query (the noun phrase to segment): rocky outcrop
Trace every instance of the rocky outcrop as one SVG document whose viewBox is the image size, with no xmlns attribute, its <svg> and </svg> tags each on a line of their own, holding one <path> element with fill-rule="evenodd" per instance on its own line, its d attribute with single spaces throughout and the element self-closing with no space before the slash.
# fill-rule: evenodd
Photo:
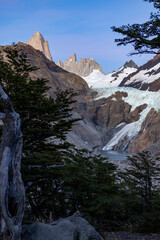
<svg viewBox="0 0 160 240">
<path fill-rule="evenodd" d="M 142 151 L 151 146 L 155 143 L 160 139 L 160 130 L 159 132 L 160 126 L 160 113 L 159 113 L 153 109 L 151 109 L 149 113 L 147 115 L 142 125 L 137 138 L 133 141 L 128 150 L 130 151 L 128 152 L 133 152 Z"/>
<path fill-rule="evenodd" d="M 75 52 L 73 55 L 69 57 L 69 60 L 67 60 L 64 62 L 58 61 L 57 65 L 68 71 L 76 74 L 82 77 L 88 76 L 89 74 L 93 72 L 93 70 L 98 70 L 103 73 L 101 66 L 93 59 L 91 57 L 87 59 L 85 57 L 84 59 L 80 58 L 79 62 L 77 62 L 77 58 Z"/>
<path fill-rule="evenodd" d="M 51 240 L 93 240 L 91 239 L 98 240 L 103 240 L 103 239 L 93 227 L 83 218 L 81 216 L 79 213 L 77 213 L 65 219 L 61 219 L 57 221 L 50 224 L 38 223 L 34 223 L 30 225 L 24 225 L 22 231 L 22 240 Z"/>
<path fill-rule="evenodd" d="M 34 223 L 31 225 L 27 226 L 23 226 L 22 235 L 22 240 L 44 240 L 63 240 L 61 239 L 68 240 L 76 240 L 77 238 L 77 232 L 75 226 L 69 221 L 66 220 L 61 222 L 58 224 L 53 225 L 55 226 L 48 225 L 50 224 L 45 224 L 40 222 Z"/>
<path fill-rule="evenodd" d="M 83 218 L 82 217 L 80 213 L 78 212 L 69 217 L 68 218 L 69 221 L 72 222 L 76 229 L 78 233 L 78 237 L 77 240 L 103 240 L 103 239 L 98 233 L 93 226 L 92 226 Z"/>
<path fill-rule="evenodd" d="M 143 66 L 139 67 L 137 71 L 131 74 L 125 78 L 123 80 L 120 84 L 119 86 L 121 87 L 122 86 L 133 87 L 141 90 L 158 91 L 160 90 L 160 54 L 158 54 L 156 56 L 145 64 Z M 160 53 L 160 51 L 158 52 Z"/>
<path fill-rule="evenodd" d="M 137 68 L 138 70 L 138 67 L 133 60 L 128 61 L 130 62 L 127 61 L 124 65 L 124 68 L 129 68 L 127 67 L 132 68 Z"/>
<path fill-rule="evenodd" d="M 38 30 L 27 42 L 27 44 L 28 44 L 37 50 L 40 50 L 48 59 L 52 61 L 52 57 L 49 49 L 48 41 L 44 39 L 44 38 Z"/>
</svg>

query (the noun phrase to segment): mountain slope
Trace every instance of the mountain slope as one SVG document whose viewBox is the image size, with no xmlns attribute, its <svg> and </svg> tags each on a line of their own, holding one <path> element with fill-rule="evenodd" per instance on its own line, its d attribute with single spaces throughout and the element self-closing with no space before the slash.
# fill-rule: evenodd
<svg viewBox="0 0 160 240">
<path fill-rule="evenodd" d="M 37 77 L 42 78 L 49 80 L 49 83 L 50 89 L 47 94 L 54 98 L 55 98 L 55 94 L 58 89 L 62 90 L 71 89 L 71 88 L 78 94 L 76 98 L 77 102 L 74 106 L 73 118 L 82 118 L 82 120 L 80 121 L 73 127 L 72 132 L 69 133 L 68 138 L 70 142 L 74 144 L 80 148 L 86 148 L 91 150 L 93 146 L 101 145 L 101 135 L 87 119 L 83 119 L 83 111 L 80 111 L 84 108 L 86 110 L 87 103 L 91 100 L 96 93 L 94 91 L 90 90 L 87 84 L 84 79 L 75 74 L 66 71 L 58 66 L 52 61 L 51 61 L 40 51 L 35 49 L 31 46 L 27 44 L 20 43 L 16 45 L 18 50 L 23 50 L 26 54 L 29 59 L 32 66 L 36 66 L 38 69 L 30 74 L 33 79 L 36 79 Z M 4 52 L 2 51 L 5 47 L 0 46 L 0 51 Z M 6 46 L 11 48 L 16 46 Z"/>
<path fill-rule="evenodd" d="M 118 71 L 115 71 L 111 73 L 105 75 L 98 70 L 93 70 L 93 72 L 89 75 L 85 77 L 84 78 L 87 83 L 88 83 L 89 87 L 94 89 L 95 88 L 103 88 L 116 87 L 122 82 L 125 77 L 136 71 L 137 71 L 138 67 L 131 59 L 130 61 L 125 63 L 123 66 L 124 67 L 119 68 Z"/>
<path fill-rule="evenodd" d="M 132 74 L 125 78 L 123 80 L 120 84 L 119 86 L 127 86 L 136 88 L 142 90 L 155 91 L 159 91 L 160 89 L 160 54 L 159 54 L 142 66 L 138 68 L 138 70 Z"/>
</svg>

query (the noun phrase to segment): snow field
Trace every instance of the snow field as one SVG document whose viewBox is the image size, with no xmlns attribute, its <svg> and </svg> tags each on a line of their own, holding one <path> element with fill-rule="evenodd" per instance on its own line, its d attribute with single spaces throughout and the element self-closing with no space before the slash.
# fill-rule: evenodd
<svg viewBox="0 0 160 240">
<path fill-rule="evenodd" d="M 122 67 L 117 71 L 119 72 L 117 77 L 114 76 L 114 77 L 111 75 L 116 74 L 116 72 L 110 73 L 106 75 L 105 75 L 98 70 L 93 70 L 93 71 L 89 76 L 85 77 L 84 78 L 84 79 L 88 84 L 90 88 L 101 88 L 112 87 L 116 87 L 120 84 L 122 80 L 130 74 L 136 71 L 138 69 L 134 68 L 126 68 Z M 120 72 L 121 71 L 123 72 Z"/>
</svg>

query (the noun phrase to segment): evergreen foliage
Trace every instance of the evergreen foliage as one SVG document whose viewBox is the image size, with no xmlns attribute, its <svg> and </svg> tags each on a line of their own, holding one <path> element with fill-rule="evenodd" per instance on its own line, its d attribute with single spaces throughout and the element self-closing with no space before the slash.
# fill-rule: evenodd
<svg viewBox="0 0 160 240">
<path fill-rule="evenodd" d="M 160 220 L 160 216 L 159 212 L 160 208 L 160 190 L 159 186 L 160 178 L 160 168 L 159 157 L 152 156 L 149 152 L 145 152 L 145 151 L 132 156 L 133 157 L 128 157 L 129 162 L 130 160 L 129 168 L 124 171 L 121 176 L 124 181 L 124 191 L 126 195 L 125 200 L 124 198 L 126 211 L 126 219 L 136 227 L 136 231 L 154 232 L 159 231 L 160 227 L 159 220 Z"/>
<path fill-rule="evenodd" d="M 117 32 L 123 35 L 124 37 L 120 39 L 115 39 L 115 43 L 116 41 L 118 46 L 122 45 L 126 46 L 128 44 L 132 44 L 133 48 L 134 46 L 135 51 L 131 53 L 131 55 L 135 54 L 152 53 L 157 54 L 157 50 L 159 50 L 160 48 L 160 15 L 159 11 L 160 7 L 160 1 L 158 0 L 144 0 L 151 3 L 154 3 L 154 7 L 158 11 L 154 13 L 151 13 L 150 19 L 146 22 L 142 24 L 137 24 L 129 25 L 131 24 L 125 25 L 120 26 L 122 27 L 117 27 L 113 26 L 112 29 L 115 32 Z"/>
</svg>

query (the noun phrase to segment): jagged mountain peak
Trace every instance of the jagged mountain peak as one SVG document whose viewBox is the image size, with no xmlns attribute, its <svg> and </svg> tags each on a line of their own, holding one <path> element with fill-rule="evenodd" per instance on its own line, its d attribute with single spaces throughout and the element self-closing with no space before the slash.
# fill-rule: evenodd
<svg viewBox="0 0 160 240">
<path fill-rule="evenodd" d="M 69 61 L 72 61 L 77 62 L 77 60 L 76 53 L 73 54 L 73 55 L 69 57 Z"/>
<path fill-rule="evenodd" d="M 130 67 L 131 68 L 137 68 L 138 70 L 138 67 L 133 60 L 129 60 L 131 61 L 126 61 L 125 65 L 124 63 L 124 68 Z"/>
<path fill-rule="evenodd" d="M 119 86 L 133 87 L 141 90 L 158 91 L 160 91 L 160 54 L 157 54 L 154 58 L 149 61 L 137 69 L 137 71 L 132 74 L 124 79 L 120 84 Z"/>
<path fill-rule="evenodd" d="M 34 35 L 27 41 L 27 44 L 31 45 L 31 46 L 37 50 L 39 50 L 44 53 L 44 54 L 48 59 L 52 61 L 52 57 L 49 49 L 49 45 L 47 40 L 45 40 L 41 33 L 38 31 L 36 31 Z"/>
<path fill-rule="evenodd" d="M 57 64 L 59 66 L 68 71 L 76 74 L 82 77 L 85 77 L 92 73 L 95 70 L 97 70 L 104 74 L 100 65 L 92 58 L 91 57 L 82 59 L 82 58 L 79 59 L 79 63 L 77 60 L 77 57 L 75 53 L 73 55 L 69 57 L 69 59 L 63 62 L 62 62 L 59 60 Z"/>
<path fill-rule="evenodd" d="M 45 41 L 43 36 L 42 35 L 39 31 L 36 31 L 34 35 L 33 36 L 33 37 L 37 36 L 35 37 L 42 39 L 43 43 Z"/>
</svg>

